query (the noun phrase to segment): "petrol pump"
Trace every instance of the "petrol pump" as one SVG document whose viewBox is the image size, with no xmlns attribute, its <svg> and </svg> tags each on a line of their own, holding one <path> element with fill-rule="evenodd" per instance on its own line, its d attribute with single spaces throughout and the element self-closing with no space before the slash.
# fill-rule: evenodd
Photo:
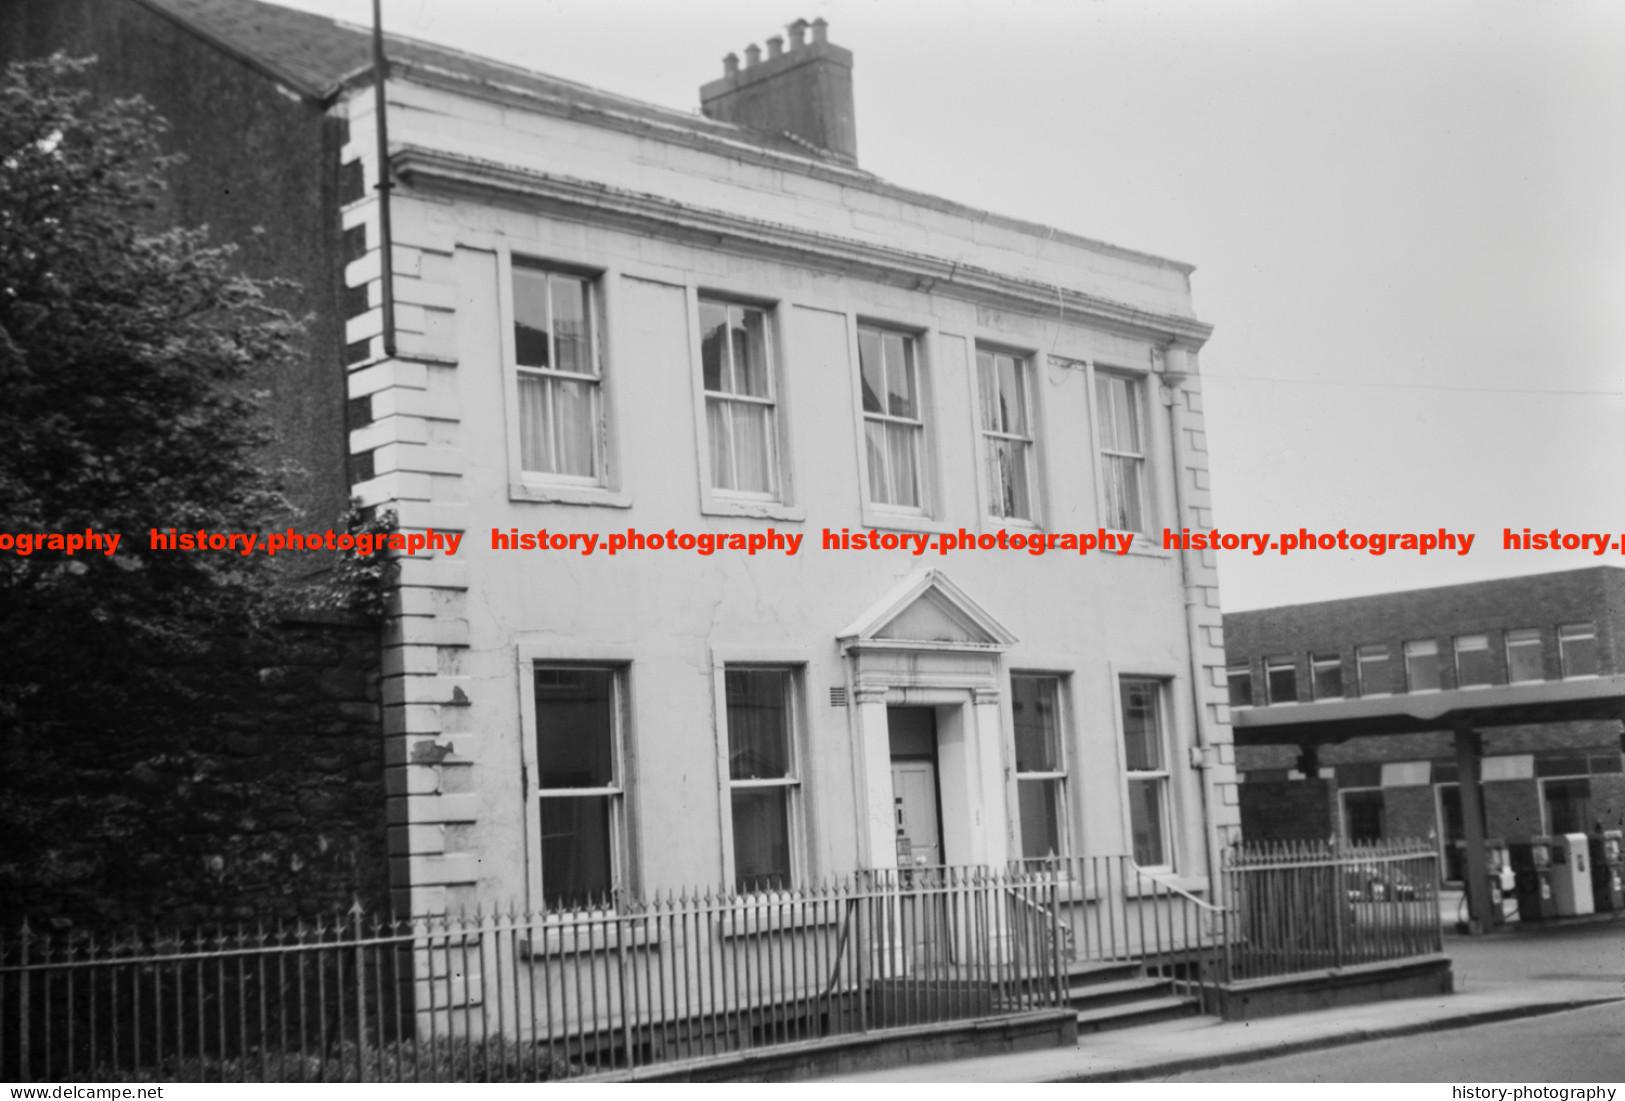
<svg viewBox="0 0 1625 1101">
<path fill-rule="evenodd" d="M 1551 837 L 1551 886 L 1557 914 L 1561 916 L 1581 916 L 1596 912 L 1592 885 L 1588 841 L 1584 833 L 1570 833 Z"/>
<path fill-rule="evenodd" d="M 1622 834 L 1622 830 L 1609 830 L 1589 837 L 1592 864 L 1591 869 L 1594 898 L 1597 910 L 1617 912 L 1625 909 L 1625 886 L 1622 882 Z"/>
<path fill-rule="evenodd" d="M 1550 837 L 1538 836 L 1525 843 L 1515 843 L 1508 846 L 1514 872 L 1520 922 L 1539 922 L 1558 916 L 1551 885 L 1552 846 Z"/>
<path fill-rule="evenodd" d="M 1491 911 L 1489 918 L 1491 925 L 1500 925 L 1505 921 L 1504 906 L 1505 891 L 1512 889 L 1508 844 L 1501 838 L 1489 838 L 1484 841 L 1488 876 L 1490 880 Z"/>
</svg>

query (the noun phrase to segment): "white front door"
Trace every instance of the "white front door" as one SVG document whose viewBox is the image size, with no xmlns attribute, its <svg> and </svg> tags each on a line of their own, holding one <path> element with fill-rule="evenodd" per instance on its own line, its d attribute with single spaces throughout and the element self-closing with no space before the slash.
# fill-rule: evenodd
<svg viewBox="0 0 1625 1101">
<path fill-rule="evenodd" d="M 900 865 L 937 866 L 943 864 L 939 826 L 936 765 L 930 760 L 893 759 L 891 770 L 897 827 Z"/>
<path fill-rule="evenodd" d="M 890 747 L 894 818 L 897 834 L 898 864 L 904 867 L 941 866 L 943 861 L 939 800 L 936 714 L 932 707 L 894 706 L 887 709 L 888 737 Z"/>
</svg>

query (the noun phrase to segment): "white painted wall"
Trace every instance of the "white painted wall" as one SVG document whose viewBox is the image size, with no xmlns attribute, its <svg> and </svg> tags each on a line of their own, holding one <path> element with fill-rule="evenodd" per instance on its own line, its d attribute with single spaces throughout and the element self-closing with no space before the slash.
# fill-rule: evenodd
<svg viewBox="0 0 1625 1101">
<path fill-rule="evenodd" d="M 351 396 L 368 398 L 374 422 L 352 434 L 352 451 L 374 450 L 376 477 L 357 489 L 368 502 L 396 508 L 404 527 L 465 531 L 456 558 L 418 556 L 404 567 L 387 662 L 397 877 L 418 912 L 528 897 L 527 820 L 536 810 L 520 789 L 526 661 L 536 659 L 624 662 L 629 683 L 627 886 L 642 892 L 722 881 L 725 792 L 718 777 L 714 652 L 802 666 L 805 875 L 841 875 L 862 865 L 856 707 L 830 707 L 830 689 L 850 684 L 836 635 L 908 573 L 936 567 L 1018 640 L 999 659 L 1002 775 L 983 777 L 992 808 L 1014 800 L 1008 670 L 1040 671 L 1064 676 L 1074 853 L 1128 852 L 1116 678 L 1129 673 L 1165 677 L 1177 873 L 1204 876 L 1207 832 L 1236 822 L 1228 744 L 1214 750 L 1209 814 L 1187 750 L 1195 741 L 1186 591 L 1207 615 L 1194 661 L 1214 743 L 1229 742 L 1219 690 L 1224 662 L 1212 563 L 1192 555 L 1189 591 L 1176 554 L 1151 547 L 1125 555 L 963 550 L 947 556 L 820 550 L 821 529 L 865 529 L 854 331 L 859 317 L 922 333 L 936 515 L 906 529 L 996 531 L 979 493 L 974 344 L 988 341 L 1032 357 L 1044 530 L 1093 533 L 1101 522 L 1087 362 L 1148 377 L 1152 529 L 1208 526 L 1204 452 L 1191 449 L 1177 472 L 1158 378 L 1154 318 L 1138 333 L 1114 332 L 1058 310 L 968 299 L 962 289 L 891 286 L 828 261 L 752 256 L 607 223 L 580 206 L 566 210 L 488 192 L 398 188 L 394 202 L 401 357 L 352 371 Z M 1179 318 L 1192 316 L 1182 267 L 974 216 L 952 206 L 779 167 L 398 83 L 391 86 L 391 142 L 597 183 L 749 219 L 967 263 Z M 597 271 L 613 483 L 602 504 L 549 503 L 513 493 L 504 359 L 503 266 L 514 255 Z M 773 519 L 702 513 L 704 431 L 691 311 L 700 289 L 774 303 L 789 500 Z M 619 555 L 491 550 L 491 528 L 607 533 L 631 527 L 647 532 L 793 531 L 804 536 L 799 555 L 651 551 Z M 370 162 L 370 98 L 351 100 L 352 141 L 344 156 Z M 1200 396 L 1194 383 L 1173 392 L 1200 447 Z M 1000 836 L 989 852 L 1018 852 L 1013 812 L 982 827 Z M 349 266 L 348 280 L 378 296 L 376 253 Z M 370 198 L 346 211 L 346 224 L 376 225 Z M 352 341 L 376 333 L 376 310 L 352 322 Z M 1175 476 L 1186 479 L 1187 514 L 1175 516 Z"/>
</svg>

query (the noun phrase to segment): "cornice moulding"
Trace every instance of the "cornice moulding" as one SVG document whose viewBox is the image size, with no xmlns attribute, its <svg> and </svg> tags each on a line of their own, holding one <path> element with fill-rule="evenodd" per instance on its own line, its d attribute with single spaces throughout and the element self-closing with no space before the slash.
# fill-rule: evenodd
<svg viewBox="0 0 1625 1101">
<path fill-rule="evenodd" d="M 817 232 L 779 223 L 692 205 L 563 175 L 544 172 L 408 145 L 392 152 L 391 169 L 406 185 L 423 192 L 515 204 L 579 221 L 607 224 L 768 259 L 789 260 L 820 269 L 865 276 L 884 283 L 1073 320 L 1129 336 L 1199 348 L 1211 334 L 1213 326 L 1187 316 L 1155 312 L 1048 283 L 1014 277 L 945 258 Z"/>
</svg>

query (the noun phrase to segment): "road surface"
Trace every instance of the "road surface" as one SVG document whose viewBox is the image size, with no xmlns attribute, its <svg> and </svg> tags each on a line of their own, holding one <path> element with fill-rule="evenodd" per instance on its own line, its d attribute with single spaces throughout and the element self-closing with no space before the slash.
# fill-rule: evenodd
<svg viewBox="0 0 1625 1101">
<path fill-rule="evenodd" d="M 1527 1084 L 1625 1081 L 1625 1001 L 1491 1024 L 1359 1044 L 1174 1076 L 1173 1082 L 1424 1082 L 1457 1083 L 1490 1082 Z"/>
</svg>

